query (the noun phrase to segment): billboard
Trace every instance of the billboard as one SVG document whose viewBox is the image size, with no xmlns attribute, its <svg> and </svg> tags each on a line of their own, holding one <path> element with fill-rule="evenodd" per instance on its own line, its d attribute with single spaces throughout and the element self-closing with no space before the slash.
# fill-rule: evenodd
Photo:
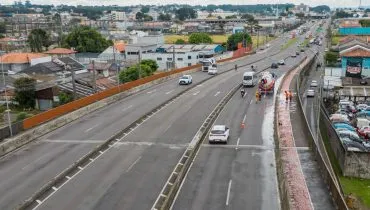
<svg viewBox="0 0 370 210">
<path fill-rule="evenodd" d="M 354 77 L 361 78 L 362 68 L 362 59 L 358 59 L 354 60 L 347 60 L 346 73 L 346 77 Z"/>
</svg>

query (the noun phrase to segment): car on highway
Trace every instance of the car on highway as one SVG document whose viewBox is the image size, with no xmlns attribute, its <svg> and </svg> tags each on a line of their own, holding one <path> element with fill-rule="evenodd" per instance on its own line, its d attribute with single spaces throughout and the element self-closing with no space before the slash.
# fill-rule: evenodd
<svg viewBox="0 0 370 210">
<path fill-rule="evenodd" d="M 315 95 L 315 91 L 311 89 L 307 90 L 307 94 L 306 92 L 307 97 L 314 97 Z"/>
<path fill-rule="evenodd" d="M 296 51 L 296 56 L 300 55 L 300 52 L 298 51 Z"/>
<path fill-rule="evenodd" d="M 272 63 L 271 65 L 271 69 L 277 69 L 278 68 L 278 64 L 276 63 Z"/>
<path fill-rule="evenodd" d="M 279 61 L 278 64 L 281 65 L 285 65 L 285 60 L 283 59 Z"/>
<path fill-rule="evenodd" d="M 305 52 L 304 48 L 301 48 L 300 50 L 301 52 Z"/>
<path fill-rule="evenodd" d="M 191 84 L 192 82 L 192 76 L 190 75 L 183 75 L 179 80 L 179 85 Z"/>
<path fill-rule="evenodd" d="M 230 129 L 224 125 L 214 125 L 211 130 L 209 136 L 209 143 L 215 143 L 219 142 L 221 143 L 225 143 L 227 144 L 229 137 L 230 133 Z"/>
<path fill-rule="evenodd" d="M 318 85 L 317 81 L 316 80 L 312 80 L 310 86 L 311 87 L 317 87 Z"/>
<path fill-rule="evenodd" d="M 330 50 L 327 48 L 326 47 L 324 51 L 327 52 Z"/>
<path fill-rule="evenodd" d="M 295 53 L 290 56 L 293 58 L 294 58 L 298 55 Z"/>
</svg>

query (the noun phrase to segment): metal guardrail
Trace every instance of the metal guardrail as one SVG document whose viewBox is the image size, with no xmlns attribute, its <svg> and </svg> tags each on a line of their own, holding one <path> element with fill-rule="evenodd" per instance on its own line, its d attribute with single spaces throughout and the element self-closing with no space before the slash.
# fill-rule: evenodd
<svg viewBox="0 0 370 210">
<path fill-rule="evenodd" d="M 196 85 L 179 93 L 158 106 L 141 117 L 132 123 L 127 127 L 120 131 L 115 134 L 103 143 L 88 153 L 64 170 L 59 174 L 43 186 L 15 209 L 21 210 L 32 209 L 40 204 L 42 201 L 46 199 L 56 192 L 58 186 L 60 186 L 68 182 L 71 177 L 79 173 L 83 168 L 87 166 L 93 162 L 101 155 L 106 151 L 110 149 L 115 143 L 119 142 L 122 137 L 131 130 L 135 129 L 137 126 L 157 112 L 164 108 L 173 102 L 184 94 L 192 90 Z M 266 58 L 261 58 L 243 65 L 239 66 L 240 67 L 247 66 L 265 59 Z M 234 70 L 234 68 L 232 68 L 219 73 L 218 75 L 220 75 L 228 72 Z M 198 84 L 201 84 L 213 78 L 214 76 L 206 79 Z M 279 53 L 280 51 L 277 52 L 270 55 L 271 57 Z M 256 73 L 263 71 L 269 68 L 269 67 L 263 69 Z"/>
<path fill-rule="evenodd" d="M 322 151 L 322 147 L 320 147 L 319 143 L 319 139 L 316 139 L 311 129 L 302 105 L 302 99 L 300 93 L 300 79 L 302 72 L 302 69 L 306 67 L 301 67 L 301 72 L 297 78 L 296 86 L 299 106 L 298 106 L 304 117 L 305 121 L 306 128 L 308 129 L 313 141 L 311 145 L 314 154 L 321 170 L 323 179 L 327 185 L 330 192 L 333 200 L 338 209 L 343 210 L 347 210 L 348 208 L 344 199 L 342 195 L 342 192 L 337 180 L 335 174 L 333 176 L 333 171 L 328 168 L 331 167 L 329 159 L 329 167 L 326 161 L 324 159 L 324 155 L 322 154 L 323 152 L 327 155 L 325 157 L 328 158 L 326 151 L 324 146 L 324 151 Z M 310 64 L 314 60 L 314 56 L 309 62 Z M 319 130 L 316 131 L 319 132 Z"/>
</svg>

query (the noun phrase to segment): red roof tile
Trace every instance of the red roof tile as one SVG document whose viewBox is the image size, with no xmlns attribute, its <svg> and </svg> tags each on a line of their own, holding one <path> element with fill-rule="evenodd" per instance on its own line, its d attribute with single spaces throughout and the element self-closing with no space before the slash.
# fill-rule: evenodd
<svg viewBox="0 0 370 210">
<path fill-rule="evenodd" d="M 125 43 L 117 43 L 114 45 L 116 49 L 120 52 L 124 52 L 125 50 Z"/>
<path fill-rule="evenodd" d="M 359 48 L 346 52 L 342 54 L 341 55 L 341 56 L 350 57 L 370 57 L 370 50 L 365 50 L 361 48 Z"/>
<path fill-rule="evenodd" d="M 31 59 L 39 58 L 43 57 L 47 57 L 48 55 L 40 53 L 9 53 L 1 56 L 0 57 L 0 63 L 5 63 L 12 64 L 16 63 L 20 64 L 25 63 L 30 63 Z"/>
<path fill-rule="evenodd" d="M 55 48 L 51 50 L 50 50 L 44 53 L 49 54 L 74 54 L 77 52 L 75 51 L 70 49 L 62 48 Z"/>
</svg>

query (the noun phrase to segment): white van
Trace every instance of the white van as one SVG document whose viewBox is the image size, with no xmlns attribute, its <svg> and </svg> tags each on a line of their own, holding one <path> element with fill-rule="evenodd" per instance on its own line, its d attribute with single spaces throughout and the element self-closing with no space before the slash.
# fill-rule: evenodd
<svg viewBox="0 0 370 210">
<path fill-rule="evenodd" d="M 370 121 L 368 119 L 362 118 L 357 118 L 356 122 L 357 126 L 357 128 L 361 129 L 362 128 L 366 126 L 370 126 Z"/>
<path fill-rule="evenodd" d="M 257 76 L 255 72 L 246 72 L 243 74 L 243 78 L 242 85 L 245 87 L 250 86 L 254 86 L 256 85 L 258 80 Z"/>
</svg>

